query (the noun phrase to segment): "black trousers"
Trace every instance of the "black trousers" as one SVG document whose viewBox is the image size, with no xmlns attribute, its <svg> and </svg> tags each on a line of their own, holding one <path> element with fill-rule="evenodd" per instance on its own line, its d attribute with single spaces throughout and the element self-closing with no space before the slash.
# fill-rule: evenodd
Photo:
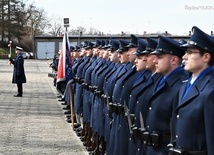
<svg viewBox="0 0 214 155">
<path fill-rule="evenodd" d="M 22 96 L 23 92 L 23 90 L 22 83 L 17 83 L 18 90 L 18 94 L 16 94 Z"/>
</svg>

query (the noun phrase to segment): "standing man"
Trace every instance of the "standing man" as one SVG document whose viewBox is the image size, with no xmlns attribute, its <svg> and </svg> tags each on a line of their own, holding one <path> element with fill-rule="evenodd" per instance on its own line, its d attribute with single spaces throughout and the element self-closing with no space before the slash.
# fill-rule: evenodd
<svg viewBox="0 0 214 155">
<path fill-rule="evenodd" d="M 24 68 L 24 59 L 21 53 L 21 51 L 22 51 L 24 50 L 20 47 L 16 46 L 16 51 L 15 51 L 17 55 L 15 59 L 14 60 L 10 58 L 10 64 L 13 64 L 14 65 L 13 76 L 12 83 L 16 83 L 18 88 L 18 94 L 14 95 L 14 97 L 22 97 L 23 93 L 23 90 L 22 83 L 26 83 L 26 80 Z"/>
<path fill-rule="evenodd" d="M 170 153 L 173 154 L 178 151 L 184 153 L 194 155 L 198 154 L 203 155 L 212 155 L 214 152 L 213 142 L 214 136 L 213 132 L 214 130 L 214 87 L 213 88 L 214 80 L 214 73 L 213 68 L 214 58 L 213 60 L 214 52 L 214 48 L 213 37 L 210 36 L 202 31 L 198 28 L 194 26 L 192 29 L 193 33 L 190 39 L 183 47 L 187 48 L 186 53 L 183 57 L 185 64 L 184 69 L 192 73 L 192 75 L 189 79 L 187 83 L 180 88 L 179 95 L 176 97 L 174 119 L 175 120 L 174 135 L 171 136 L 174 141 L 173 148 L 170 149 Z"/>
<path fill-rule="evenodd" d="M 170 140 L 170 134 L 171 136 L 170 127 L 170 119 L 172 115 L 173 100 L 175 96 L 179 90 L 181 85 L 183 84 L 185 72 L 181 67 L 182 57 L 185 53 L 185 50 L 180 47 L 181 45 L 180 43 L 172 39 L 163 36 L 159 36 L 158 44 L 156 50 L 151 54 L 156 54 L 157 58 L 154 60 L 156 68 L 156 72 L 163 75 L 162 79 L 156 84 L 154 89 L 153 94 L 149 100 L 148 105 L 149 108 L 147 113 L 146 120 L 146 129 L 148 132 L 147 136 L 150 140 L 146 140 L 147 148 L 147 155 L 165 155 L 168 153 L 167 146 Z"/>
</svg>

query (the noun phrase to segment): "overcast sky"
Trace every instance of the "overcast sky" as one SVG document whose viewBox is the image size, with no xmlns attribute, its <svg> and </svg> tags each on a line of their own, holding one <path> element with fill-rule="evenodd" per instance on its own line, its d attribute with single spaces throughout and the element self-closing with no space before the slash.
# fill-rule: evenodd
<svg viewBox="0 0 214 155">
<path fill-rule="evenodd" d="M 63 18 L 70 18 L 70 25 L 69 29 L 74 29 L 78 26 L 83 26 L 87 28 L 93 27 L 104 33 L 121 33 L 121 31 L 130 33 L 139 34 L 143 34 L 144 30 L 150 33 L 162 32 L 167 31 L 172 34 L 176 34 L 180 35 L 187 34 L 191 29 L 193 25 L 197 26 L 208 34 L 212 31 L 214 31 L 214 0 L 145 0 L 108 0 L 104 1 L 100 0 L 35 0 L 34 6 L 35 5 L 39 8 L 43 8 L 47 13 L 49 17 L 57 16 Z"/>
</svg>

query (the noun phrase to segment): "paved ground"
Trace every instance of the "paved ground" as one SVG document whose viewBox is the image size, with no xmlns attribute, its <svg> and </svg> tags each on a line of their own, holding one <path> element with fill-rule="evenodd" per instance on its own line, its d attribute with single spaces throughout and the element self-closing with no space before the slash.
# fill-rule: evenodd
<svg viewBox="0 0 214 155">
<path fill-rule="evenodd" d="M 44 60 L 25 60 L 25 70 L 27 79 L 27 83 L 23 85 L 24 89 L 24 93 L 22 98 L 16 98 L 12 96 L 17 93 L 17 86 L 11 83 L 13 66 L 8 64 L 8 60 L 0 60 L 0 154 L 3 155 L 70 155 L 83 155 L 88 154 L 81 142 L 72 129 L 71 124 L 68 124 L 63 113 L 62 106 L 56 97 L 56 92 L 53 86 L 52 79 L 47 76 L 51 69 L 48 64 L 48 61 Z"/>
</svg>

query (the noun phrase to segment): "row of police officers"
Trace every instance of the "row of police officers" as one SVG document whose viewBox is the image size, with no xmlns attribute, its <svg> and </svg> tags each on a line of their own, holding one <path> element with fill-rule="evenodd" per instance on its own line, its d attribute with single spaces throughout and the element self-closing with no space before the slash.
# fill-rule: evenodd
<svg viewBox="0 0 214 155">
<path fill-rule="evenodd" d="M 76 130 L 79 134 L 83 143 L 92 154 L 125 155 L 189 155 L 210 155 L 214 154 L 214 147 L 213 143 L 214 135 L 214 72 L 213 68 L 214 58 L 214 38 L 201 30 L 195 26 L 192 29 L 192 35 L 187 42 L 183 40 L 179 42 L 168 37 L 159 35 L 158 40 L 147 37 L 146 41 L 134 35 L 131 35 L 131 41 L 114 39 L 104 40 L 96 40 L 96 42 L 85 42 L 84 45 L 72 47 L 73 69 L 73 81 L 72 85 L 74 100 L 74 112 L 76 115 L 76 122 L 82 125 Z"/>
</svg>

